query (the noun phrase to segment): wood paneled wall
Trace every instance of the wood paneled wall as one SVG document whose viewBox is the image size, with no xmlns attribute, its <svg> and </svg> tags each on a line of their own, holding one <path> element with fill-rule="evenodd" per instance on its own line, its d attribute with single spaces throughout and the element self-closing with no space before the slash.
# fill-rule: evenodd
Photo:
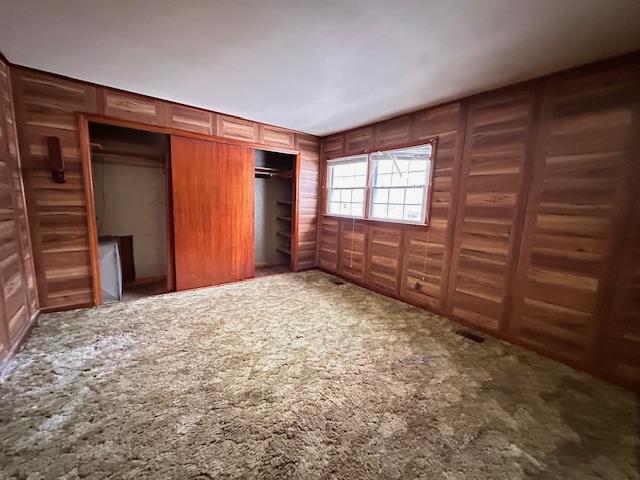
<svg viewBox="0 0 640 480">
<path fill-rule="evenodd" d="M 31 252 L 22 180 L 20 173 L 20 162 L 8 66 L 0 60 L 0 365 L 17 347 L 29 329 L 38 310 L 35 276 Z"/>
<path fill-rule="evenodd" d="M 315 267 L 319 158 L 320 139 L 305 134 L 230 116 L 73 80 L 12 65 L 13 90 L 27 198 L 40 304 L 43 309 L 51 310 L 90 305 L 93 297 L 92 292 L 87 213 L 80 156 L 78 112 L 103 115 L 119 119 L 237 140 L 256 146 L 300 150 L 301 164 L 297 180 L 299 184 L 298 235 L 292 240 L 297 243 L 297 269 Z M 49 135 L 60 138 L 66 169 L 66 183 L 56 184 L 51 180 L 46 139 Z"/>
<path fill-rule="evenodd" d="M 324 198 L 321 194 L 318 248 L 318 266 L 376 291 L 397 297 L 580 368 L 640 389 L 640 199 L 640 55 L 634 54 L 504 88 L 323 138 L 323 159 L 413 144 L 437 136 L 430 227 L 348 220 L 324 215 Z"/>
</svg>

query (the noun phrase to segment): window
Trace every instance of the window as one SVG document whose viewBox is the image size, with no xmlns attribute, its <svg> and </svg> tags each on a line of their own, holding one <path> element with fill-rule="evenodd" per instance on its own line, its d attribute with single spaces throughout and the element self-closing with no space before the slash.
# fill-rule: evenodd
<svg viewBox="0 0 640 480">
<path fill-rule="evenodd" d="M 366 155 L 350 157 L 333 160 L 328 161 L 328 214 L 364 218 L 365 193 L 367 182 L 367 173 L 368 159 Z"/>
<path fill-rule="evenodd" d="M 403 221 L 409 223 L 426 223 L 426 204 L 431 166 L 431 145 L 421 146 L 375 153 L 371 154 L 372 182 L 372 198 L 369 215 L 371 219 L 398 221 Z"/>
<path fill-rule="evenodd" d="M 429 186 L 431 179 L 433 143 L 428 144 L 349 157 L 327 160 L 327 199 L 326 210 L 327 214 L 358 218 L 405 223 L 425 224 L 427 219 Z"/>
</svg>

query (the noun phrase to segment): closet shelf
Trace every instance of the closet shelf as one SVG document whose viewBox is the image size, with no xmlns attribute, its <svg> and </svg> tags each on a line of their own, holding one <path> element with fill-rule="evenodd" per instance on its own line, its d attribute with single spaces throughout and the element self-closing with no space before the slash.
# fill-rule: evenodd
<svg viewBox="0 0 640 480">
<path fill-rule="evenodd" d="M 293 221 L 292 220 L 291 217 L 285 216 L 279 216 L 275 218 L 278 220 L 289 222 Z"/>
<path fill-rule="evenodd" d="M 280 248 L 275 249 L 279 252 L 289 256 L 291 255 L 291 251 L 289 249 L 281 248 Z"/>
<path fill-rule="evenodd" d="M 275 168 L 267 167 L 256 166 L 254 170 L 256 176 L 264 178 L 272 178 L 270 177 L 279 178 L 291 178 L 293 173 L 291 170 L 285 171 L 279 170 Z"/>
<path fill-rule="evenodd" d="M 95 147 L 99 144 L 92 144 L 91 154 L 95 156 L 110 157 L 115 157 L 136 158 L 140 159 L 153 160 L 162 162 L 165 158 L 164 155 L 155 154 L 153 153 L 130 151 L 110 149 L 106 149 L 102 147 Z"/>
<path fill-rule="evenodd" d="M 282 232 L 278 231 L 277 233 L 276 231 L 276 235 L 280 236 L 284 238 L 291 239 L 291 234 L 287 232 Z"/>
<path fill-rule="evenodd" d="M 279 205 L 286 206 L 292 206 L 292 201 L 277 201 L 276 203 Z"/>
</svg>

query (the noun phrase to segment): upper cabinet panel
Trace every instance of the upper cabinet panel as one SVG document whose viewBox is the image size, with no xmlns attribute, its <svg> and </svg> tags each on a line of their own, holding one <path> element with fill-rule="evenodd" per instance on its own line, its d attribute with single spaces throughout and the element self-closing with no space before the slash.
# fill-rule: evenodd
<svg viewBox="0 0 640 480">
<path fill-rule="evenodd" d="M 128 93 L 104 88 L 100 90 L 102 113 L 103 111 L 104 115 L 121 119 L 156 125 L 164 125 L 164 111 L 165 103 L 159 100 Z"/>
<path fill-rule="evenodd" d="M 16 108 L 22 122 L 30 127 L 71 131 L 77 130 L 78 123 L 76 112 L 97 113 L 96 87 L 90 85 L 59 78 L 55 76 L 17 68 L 13 68 L 12 72 L 13 86 Z"/>
<path fill-rule="evenodd" d="M 257 143 L 259 142 L 259 125 L 248 120 L 217 114 L 217 135 L 221 137 Z"/>
<path fill-rule="evenodd" d="M 173 104 L 167 104 L 167 126 L 170 127 L 210 135 L 214 133 L 212 113 L 207 111 L 185 106 Z"/>
<path fill-rule="evenodd" d="M 294 132 L 284 129 L 266 125 L 260 125 L 260 143 L 272 146 L 288 148 L 294 148 L 295 144 L 296 136 Z"/>
</svg>

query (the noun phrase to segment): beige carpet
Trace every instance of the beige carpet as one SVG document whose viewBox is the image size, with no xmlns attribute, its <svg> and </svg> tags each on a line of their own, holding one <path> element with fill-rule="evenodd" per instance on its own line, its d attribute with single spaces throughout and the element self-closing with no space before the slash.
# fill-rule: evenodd
<svg viewBox="0 0 640 480">
<path fill-rule="evenodd" d="M 444 319 L 348 284 L 337 287 L 319 272 L 272 276 L 222 287 L 167 295 L 92 309 L 43 316 L 0 391 L 0 478 L 181 479 L 197 478 L 390 479 L 639 479 L 638 399 L 630 393 L 513 346 L 490 339 L 480 345 L 452 333 L 455 326 Z"/>
</svg>

